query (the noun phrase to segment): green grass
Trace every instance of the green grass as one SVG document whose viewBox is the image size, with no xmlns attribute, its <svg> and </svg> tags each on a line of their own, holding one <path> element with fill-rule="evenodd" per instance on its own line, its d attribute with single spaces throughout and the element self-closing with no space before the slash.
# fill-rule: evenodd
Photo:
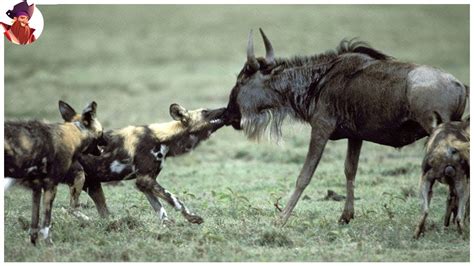
<svg viewBox="0 0 474 266">
<path fill-rule="evenodd" d="M 423 140 L 399 150 L 369 143 L 363 144 L 356 184 L 356 219 L 344 226 L 337 224 L 344 202 L 322 201 L 328 188 L 345 195 L 345 181 L 343 168 L 346 140 L 329 142 L 315 175 L 286 226 L 281 228 L 273 224 L 278 214 L 273 204 L 281 197 L 280 204 L 284 205 L 293 189 L 296 178 L 305 158 L 309 135 L 309 126 L 288 124 L 284 131 L 285 143 L 280 146 L 265 141 L 257 145 L 232 128 L 223 128 L 193 152 L 178 158 L 170 158 L 157 180 L 206 220 L 202 225 L 188 224 L 179 213 L 166 206 L 168 213 L 177 223 L 162 228 L 147 201 L 130 180 L 122 186 L 104 186 L 112 216 L 108 221 L 99 218 L 92 202 L 85 193 L 81 197 L 82 211 L 92 219 L 88 222 L 79 220 L 68 213 L 68 188 L 61 184 L 53 211 L 53 247 L 41 243 L 37 248 L 29 244 L 27 231 L 31 214 L 31 195 L 26 189 L 14 188 L 5 194 L 5 261 L 469 261 L 469 240 L 458 235 L 454 227 L 445 230 L 442 225 L 446 188 L 440 185 L 435 188 L 426 236 L 416 242 L 412 236 L 420 211 L 417 189 L 423 146 Z M 359 37 L 381 50 L 401 60 L 440 67 L 469 85 L 469 6 L 380 6 L 79 6 L 39 6 L 45 18 L 45 30 L 37 42 L 25 48 L 5 43 L 5 119 L 40 118 L 58 122 L 57 100 L 64 99 L 79 109 L 92 99 L 99 103 L 98 115 L 106 129 L 171 120 L 167 108 L 176 101 L 189 109 L 225 106 L 236 77 L 244 61 L 248 29 L 262 27 L 272 41 L 277 56 L 313 54 L 335 48 L 342 38 Z M 255 35 L 256 53 L 261 55 L 265 52 L 259 37 Z"/>
</svg>

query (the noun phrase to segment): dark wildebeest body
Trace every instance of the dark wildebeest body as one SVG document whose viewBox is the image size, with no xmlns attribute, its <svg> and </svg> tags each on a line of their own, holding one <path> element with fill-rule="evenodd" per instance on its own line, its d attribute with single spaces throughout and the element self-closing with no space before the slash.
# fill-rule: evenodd
<svg viewBox="0 0 474 266">
<path fill-rule="evenodd" d="M 182 202 L 158 183 L 156 179 L 163 167 L 166 158 L 180 155 L 191 151 L 202 141 L 206 139 L 215 131 L 223 126 L 223 121 L 221 117 L 225 109 L 208 110 L 202 109 L 189 111 L 174 103 L 170 108 L 170 114 L 176 121 L 139 126 L 130 126 L 120 129 L 106 131 L 105 136 L 107 143 L 102 156 L 98 157 L 84 155 L 79 158 L 80 166 L 72 176 L 85 172 L 85 178 L 84 189 L 94 201 L 100 215 L 104 217 L 109 214 L 101 184 L 103 182 L 117 181 L 135 179 L 137 188 L 144 193 L 150 203 L 162 221 L 168 220 L 167 214 L 157 197 L 162 198 L 177 210 L 179 210 L 188 221 L 194 223 L 202 223 L 203 219 L 199 216 L 190 212 Z"/>
<path fill-rule="evenodd" d="M 466 88 L 451 75 L 431 67 L 399 62 L 361 42 L 342 41 L 337 50 L 310 57 L 297 57 L 290 59 L 275 59 L 273 49 L 265 35 L 261 31 L 267 53 L 265 58 L 256 58 L 253 52 L 253 41 L 250 35 L 247 50 L 247 61 L 239 75 L 230 95 L 226 113 L 226 124 L 238 129 L 243 128 L 248 137 L 259 139 L 268 127 L 272 136 L 280 137 L 282 122 L 286 116 L 311 124 L 312 129 L 309 150 L 303 167 L 297 180 L 296 188 L 281 215 L 281 223 L 286 222 L 305 188 L 309 183 L 318 164 L 328 139 L 348 139 L 348 147 L 345 165 L 347 196 L 344 210 L 339 221 L 348 223 L 354 216 L 354 183 L 362 141 L 369 141 L 395 147 L 402 147 L 428 135 L 431 129 L 431 115 L 436 111 L 444 121 L 459 120 L 464 110 L 467 94 Z"/>
<path fill-rule="evenodd" d="M 441 121 L 434 116 L 433 131 L 428 140 L 426 146 L 426 153 L 422 163 L 422 174 L 420 180 L 420 194 L 422 198 L 423 210 L 420 220 L 415 232 L 415 238 L 417 238 L 423 233 L 432 195 L 432 187 L 436 181 L 449 185 L 449 192 L 446 209 L 444 225 L 449 226 L 451 215 L 453 215 L 453 222 L 457 224 L 459 233 L 464 232 L 464 221 L 466 217 L 466 212 L 469 208 L 469 199 L 470 191 L 469 184 L 470 179 L 469 146 L 470 142 L 469 131 L 469 120 L 441 123 Z"/>
<path fill-rule="evenodd" d="M 60 111 L 66 123 L 50 124 L 37 121 L 11 122 L 5 122 L 4 148 L 5 160 L 5 177 L 17 179 L 19 183 L 32 189 L 33 195 L 32 219 L 30 233 L 31 242 L 35 244 L 39 233 L 50 242 L 49 233 L 51 222 L 51 211 L 58 183 L 64 181 L 67 173 L 73 163 L 81 153 L 91 153 L 99 155 L 100 151 L 97 144 L 102 135 L 102 127 L 96 118 L 96 102 L 92 103 L 84 109 L 82 115 L 78 115 L 68 104 L 60 101 L 59 106 Z M 38 229 L 40 205 L 42 190 L 44 190 L 44 217 L 42 229 Z"/>
</svg>

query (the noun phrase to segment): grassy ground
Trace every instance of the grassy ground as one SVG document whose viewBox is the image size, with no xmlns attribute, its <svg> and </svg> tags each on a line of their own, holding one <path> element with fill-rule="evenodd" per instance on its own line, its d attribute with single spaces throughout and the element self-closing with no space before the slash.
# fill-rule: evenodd
<svg viewBox="0 0 474 266">
<path fill-rule="evenodd" d="M 168 213 L 177 223 L 162 228 L 145 197 L 129 182 L 121 186 L 105 186 L 105 192 L 113 217 L 107 220 L 100 220 L 88 195 L 82 194 L 83 212 L 93 219 L 89 222 L 79 220 L 67 213 L 68 191 L 66 186 L 60 186 L 53 213 L 53 246 L 32 247 L 27 239 L 31 207 L 31 193 L 20 188 L 14 188 L 5 194 L 5 261 L 469 261 L 469 240 L 459 236 L 453 227 L 444 230 L 442 220 L 446 189 L 442 186 L 436 186 L 426 236 L 415 242 L 412 236 L 420 210 L 417 188 L 423 145 L 423 140 L 399 150 L 367 143 L 363 145 L 356 185 L 356 219 L 348 225 L 338 225 L 337 220 L 342 211 L 343 202 L 321 200 L 329 189 L 345 195 L 344 161 L 346 140 L 329 143 L 311 184 L 305 192 L 288 224 L 283 229 L 272 225 L 278 215 L 273 205 L 279 197 L 283 206 L 292 190 L 299 170 L 303 163 L 308 143 L 309 128 L 303 124 L 285 127 L 285 142 L 281 147 L 264 141 L 258 145 L 245 139 L 242 133 L 225 127 L 190 154 L 169 160 L 158 180 L 163 186 L 183 199 L 190 208 L 205 218 L 203 225 L 189 224 L 168 206 Z M 57 100 L 64 99 L 79 109 L 92 99 L 99 103 L 98 114 L 105 128 L 117 128 L 125 125 L 169 121 L 168 106 L 175 101 L 189 108 L 225 106 L 231 88 L 244 61 L 248 29 L 262 27 L 273 42 L 277 57 L 318 53 L 334 48 L 343 37 L 359 37 L 377 48 L 402 60 L 441 67 L 469 85 L 469 6 L 128 6 L 69 6 L 39 6 L 45 19 L 45 30 L 37 42 L 27 47 L 5 44 L 5 119 L 43 118 L 58 122 Z M 263 54 L 263 44 L 256 37 L 256 53 Z"/>
</svg>

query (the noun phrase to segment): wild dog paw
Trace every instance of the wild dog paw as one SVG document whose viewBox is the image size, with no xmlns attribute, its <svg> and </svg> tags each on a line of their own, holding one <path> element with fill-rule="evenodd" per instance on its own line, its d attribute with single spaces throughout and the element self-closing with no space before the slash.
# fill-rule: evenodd
<svg viewBox="0 0 474 266">
<path fill-rule="evenodd" d="M 197 215 L 193 214 L 187 214 L 189 215 L 185 215 L 185 219 L 186 218 L 188 222 L 198 224 L 200 224 L 204 222 L 204 219 L 201 217 Z"/>
</svg>

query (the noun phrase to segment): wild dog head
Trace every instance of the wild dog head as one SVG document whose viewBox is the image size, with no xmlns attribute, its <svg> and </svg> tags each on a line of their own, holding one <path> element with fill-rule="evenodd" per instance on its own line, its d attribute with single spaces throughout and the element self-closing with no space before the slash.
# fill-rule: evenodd
<svg viewBox="0 0 474 266">
<path fill-rule="evenodd" d="M 172 104 L 170 107 L 170 114 L 173 119 L 180 122 L 180 127 L 184 131 L 178 134 L 181 136 L 170 152 L 171 155 L 177 155 L 194 149 L 200 141 L 207 139 L 211 134 L 223 126 L 224 124 L 223 115 L 226 108 L 214 109 L 199 109 L 190 111 L 178 104 Z"/>
<path fill-rule="evenodd" d="M 470 142 L 469 131 L 469 119 L 462 121 L 454 121 L 445 123 L 441 123 L 440 117 L 436 112 L 433 118 L 433 131 L 427 143 L 426 147 L 427 151 L 422 164 L 423 173 L 421 182 L 425 184 L 433 184 L 436 180 L 442 183 L 448 184 L 450 188 L 450 195 L 448 199 L 445 217 L 445 226 L 448 226 L 451 215 L 453 213 L 460 232 L 463 232 L 463 221 L 465 218 L 465 209 L 468 205 L 470 195 L 469 180 L 469 172 L 470 168 L 469 157 L 469 146 Z"/>
<path fill-rule="evenodd" d="M 187 130 L 191 134 L 195 134 L 206 138 L 210 136 L 213 132 L 220 128 L 224 125 L 223 115 L 226 108 L 214 109 L 205 109 L 203 108 L 195 110 L 188 110 L 180 105 L 175 103 L 170 105 L 170 114 L 173 119 L 180 122 Z"/>
<path fill-rule="evenodd" d="M 443 181 L 443 183 L 452 182 L 459 182 L 466 178 L 469 174 L 469 145 L 470 141 L 469 134 L 469 119 L 462 121 L 454 121 L 445 123 L 441 123 L 439 116 L 435 113 L 433 120 L 433 132 L 428 140 L 426 147 L 426 154 L 423 161 L 423 173 L 430 176 L 431 178 Z"/>
<path fill-rule="evenodd" d="M 96 156 L 101 155 L 103 148 L 101 148 L 107 144 L 103 134 L 103 129 L 101 124 L 96 117 L 97 105 L 95 101 L 92 102 L 85 107 L 82 114 L 78 114 L 70 105 L 63 101 L 59 101 L 59 110 L 64 121 L 72 123 L 76 125 L 86 137 L 85 139 L 85 143 L 82 150 L 83 153 L 91 154 Z"/>
</svg>

